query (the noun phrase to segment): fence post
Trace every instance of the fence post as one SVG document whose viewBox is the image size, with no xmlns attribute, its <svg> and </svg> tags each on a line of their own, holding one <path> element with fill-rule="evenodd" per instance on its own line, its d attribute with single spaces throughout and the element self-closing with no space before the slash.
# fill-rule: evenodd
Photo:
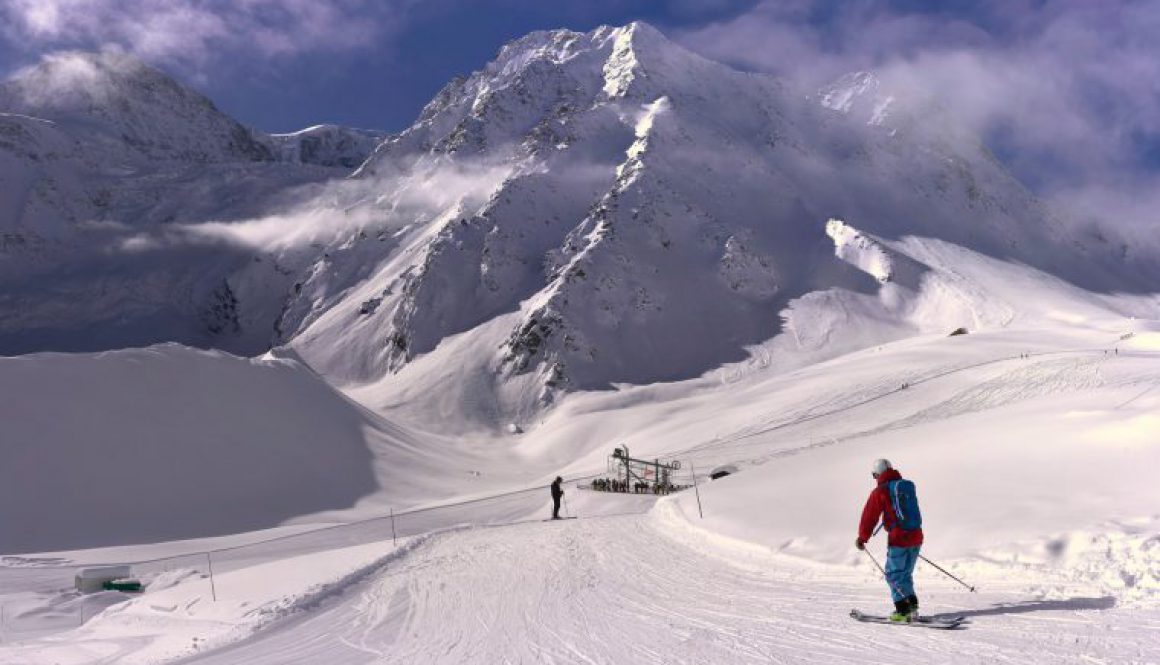
<svg viewBox="0 0 1160 665">
<path fill-rule="evenodd" d="M 690 464 L 698 506 L 699 514 L 702 520 L 703 518 L 703 513 L 702 506 L 699 494 L 699 488 L 696 477 L 695 466 L 690 459 Z"/>
<path fill-rule="evenodd" d="M 212 558 L 211 553 L 207 551 L 206 554 L 211 587 L 212 601 L 217 602 L 216 588 L 212 566 Z"/>
<path fill-rule="evenodd" d="M 390 510 L 391 523 L 392 527 L 392 532 L 393 546 L 397 547 L 397 537 L 395 525 L 395 519 L 392 506 Z"/>
</svg>

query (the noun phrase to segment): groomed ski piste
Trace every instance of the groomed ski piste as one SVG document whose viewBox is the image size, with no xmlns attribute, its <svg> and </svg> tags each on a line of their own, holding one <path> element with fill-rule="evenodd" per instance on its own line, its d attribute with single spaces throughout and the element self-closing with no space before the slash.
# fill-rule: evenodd
<svg viewBox="0 0 1160 665">
<path fill-rule="evenodd" d="M 543 471 L 543 482 L 524 483 L 530 490 L 431 513 L 393 542 L 389 532 L 357 545 L 359 525 L 343 527 L 343 538 L 325 536 L 233 564 L 210 581 L 196 564 L 148 574 L 143 595 L 97 594 L 82 602 L 68 590 L 17 592 L 64 563 L 130 561 L 225 548 L 320 526 L 326 519 L 306 519 L 271 532 L 151 545 L 4 558 L 4 663 L 621 663 L 894 662 L 1143 663 L 1160 662 L 1160 493 L 1154 471 L 1160 463 L 1160 334 L 1155 323 L 1123 319 L 1046 329 L 1006 330 L 956 337 L 924 336 L 873 347 L 794 371 L 775 374 L 739 367 L 691 382 L 580 395 L 541 430 L 594 431 L 591 452 L 564 466 L 567 521 L 549 522 L 548 480 L 556 473 L 528 452 L 528 467 Z M 850 609 L 883 614 L 889 607 L 886 587 L 868 558 L 853 548 L 856 519 L 871 485 L 869 465 L 883 455 L 918 484 L 927 536 L 923 554 L 979 589 L 973 594 L 922 562 L 916 574 L 924 615 L 966 616 L 970 623 L 954 631 L 906 630 L 852 621 Z M 676 458 L 697 469 L 699 489 L 663 498 L 593 492 L 580 477 L 603 474 L 612 443 L 632 444 L 634 456 Z M 62 630 L 52 624 L 78 602 L 90 603 L 83 624 Z M 738 467 L 734 475 L 709 482 L 707 471 L 724 462 Z M 882 561 L 881 535 L 868 548 Z M 615 429 L 632 436 L 604 438 Z"/>
</svg>

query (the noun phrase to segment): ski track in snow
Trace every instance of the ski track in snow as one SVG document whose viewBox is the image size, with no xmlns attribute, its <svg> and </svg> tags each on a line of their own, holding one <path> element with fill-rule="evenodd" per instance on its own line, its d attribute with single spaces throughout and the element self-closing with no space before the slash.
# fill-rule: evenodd
<svg viewBox="0 0 1160 665">
<path fill-rule="evenodd" d="M 919 569 L 918 580 L 927 613 L 965 613 L 972 621 L 967 629 L 949 632 L 907 630 L 888 626 L 855 624 L 847 615 L 852 605 L 871 612 L 887 606 L 886 591 L 866 575 L 738 552 L 671 518 L 664 507 L 655 513 L 473 529 L 434 536 L 395 567 L 359 584 L 311 613 L 286 620 L 245 641 L 185 662 L 204 664 L 355 663 L 857 663 L 939 662 L 978 663 L 1157 662 L 1160 650 L 1154 631 L 1160 624 L 1160 613 L 1116 611 L 1106 599 L 1078 597 L 1059 601 L 1035 600 L 997 580 L 977 596 L 951 589 L 931 571 Z"/>
</svg>

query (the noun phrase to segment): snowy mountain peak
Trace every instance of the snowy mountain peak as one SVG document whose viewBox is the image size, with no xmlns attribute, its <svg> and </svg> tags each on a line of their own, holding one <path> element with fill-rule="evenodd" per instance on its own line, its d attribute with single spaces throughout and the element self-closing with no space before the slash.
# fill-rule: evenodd
<svg viewBox="0 0 1160 665">
<path fill-rule="evenodd" d="M 164 73 L 127 54 L 114 51 L 96 52 L 63 52 L 46 56 L 40 64 L 22 71 L 0 86 L 0 111 L 48 119 L 92 138 L 99 138 L 116 147 L 126 144 L 135 152 L 151 159 L 209 162 L 218 161 L 261 161 L 273 159 L 269 150 L 254 138 L 249 130 L 224 114 L 206 97 L 180 84 Z"/>
<path fill-rule="evenodd" d="M 644 61 L 651 57 L 663 57 L 657 51 L 668 47 L 675 47 L 657 30 L 646 23 L 638 21 L 612 31 L 608 34 L 613 44 L 611 53 L 603 68 L 604 80 L 603 92 L 610 98 L 625 96 L 633 82 L 640 78 L 648 76 L 644 66 Z"/>
<path fill-rule="evenodd" d="M 624 96 L 630 85 L 639 75 L 639 62 L 633 46 L 633 36 L 635 31 L 631 27 L 615 31 L 613 39 L 614 44 L 611 55 L 604 66 L 604 82 L 603 91 L 609 97 L 617 97 Z"/>
<path fill-rule="evenodd" d="M 56 114 L 83 113 L 91 114 L 106 113 L 117 110 L 116 106 L 132 102 L 133 97 L 183 95 L 187 92 L 163 74 L 130 55 L 115 51 L 89 52 L 69 51 L 46 55 L 38 65 L 19 71 L 5 87 L 12 97 L 4 101 Z M 200 97 L 199 102 L 212 106 L 208 100 Z"/>
<path fill-rule="evenodd" d="M 630 48 L 645 57 L 655 56 L 663 57 L 663 51 L 673 51 L 693 55 L 690 51 L 668 39 L 662 32 L 647 22 L 637 20 L 620 27 L 611 27 L 605 26 L 601 29 L 606 31 L 609 39 L 620 45 L 620 48 Z M 593 33 L 597 38 L 601 34 L 599 29 Z"/>
<path fill-rule="evenodd" d="M 604 84 L 603 91 L 610 98 L 628 97 L 645 102 L 650 101 L 666 93 L 666 89 L 673 86 L 685 87 L 716 75 L 726 76 L 736 72 L 725 66 L 707 59 L 670 40 L 656 28 L 646 23 L 638 21 L 611 31 L 610 36 L 612 47 L 603 69 Z"/>
<path fill-rule="evenodd" d="M 426 105 L 414 126 L 389 139 L 356 175 L 363 177 L 393 173 L 424 153 L 463 155 L 489 154 L 496 148 L 523 145 L 528 151 L 541 151 L 567 145 L 576 126 L 570 121 L 594 104 L 616 103 L 647 104 L 667 94 L 669 89 L 682 89 L 694 96 L 720 84 L 714 78 L 736 78 L 742 74 L 704 58 L 671 41 L 648 23 L 637 22 L 621 27 L 603 26 L 585 34 L 567 30 L 533 32 L 502 47 L 497 58 L 466 78 L 454 78 Z M 749 80 L 763 79 L 766 85 L 775 85 L 772 78 L 748 76 Z"/>
</svg>

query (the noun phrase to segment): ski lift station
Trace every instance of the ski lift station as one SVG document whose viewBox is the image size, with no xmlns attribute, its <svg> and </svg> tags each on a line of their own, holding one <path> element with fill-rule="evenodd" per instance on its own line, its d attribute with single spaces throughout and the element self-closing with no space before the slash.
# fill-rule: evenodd
<svg viewBox="0 0 1160 665">
<path fill-rule="evenodd" d="M 665 494 L 687 488 L 687 484 L 677 484 L 677 473 L 682 469 L 679 460 L 665 460 L 658 458 L 650 460 L 633 458 L 627 445 L 617 446 L 607 460 L 609 477 L 593 481 L 592 486 L 594 490 L 630 493 Z"/>
</svg>

